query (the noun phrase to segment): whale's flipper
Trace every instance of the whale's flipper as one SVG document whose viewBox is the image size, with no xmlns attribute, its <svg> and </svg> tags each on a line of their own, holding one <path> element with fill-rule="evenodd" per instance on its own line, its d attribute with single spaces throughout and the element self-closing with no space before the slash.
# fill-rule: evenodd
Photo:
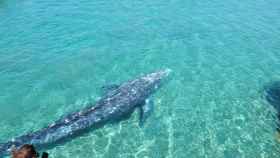
<svg viewBox="0 0 280 158">
<path fill-rule="evenodd" d="M 117 84 L 111 84 L 109 85 L 103 86 L 101 87 L 104 94 L 109 93 L 109 92 L 119 88 L 121 86 Z"/>
<path fill-rule="evenodd" d="M 143 105 L 139 107 L 140 111 L 140 115 L 139 124 L 140 127 L 144 127 L 143 126 L 147 118 L 149 117 L 153 110 L 154 104 L 153 100 L 147 99 L 146 99 L 144 104 Z"/>
</svg>

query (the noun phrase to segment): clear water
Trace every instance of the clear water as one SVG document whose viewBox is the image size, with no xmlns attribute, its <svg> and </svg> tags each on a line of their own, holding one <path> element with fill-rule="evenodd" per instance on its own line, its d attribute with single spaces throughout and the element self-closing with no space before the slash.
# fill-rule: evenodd
<svg viewBox="0 0 280 158">
<path fill-rule="evenodd" d="M 143 128 L 139 128 L 137 110 L 130 119 L 117 124 L 108 125 L 98 130 L 90 132 L 64 144 L 60 144 L 47 150 L 53 158 L 75 157 L 80 158 L 92 157 L 101 158 L 141 158 L 145 157 L 162 158 L 207 157 L 211 158 L 260 157 L 272 158 L 280 156 L 280 144 L 276 141 L 274 111 L 262 98 L 262 89 L 265 83 L 275 80 L 280 80 L 280 0 L 219 1 L 215 0 L 203 1 L 181 0 L 132 0 L 67 0 L 63 1 L 49 0 L 0 0 L 0 142 L 4 142 L 14 137 L 45 126 L 68 113 L 85 107 L 88 102 L 95 102 L 100 96 L 100 86 L 112 83 L 120 83 L 136 77 L 143 73 L 148 73 L 163 68 L 169 68 L 173 70 L 170 81 L 153 96 L 156 109 Z"/>
</svg>

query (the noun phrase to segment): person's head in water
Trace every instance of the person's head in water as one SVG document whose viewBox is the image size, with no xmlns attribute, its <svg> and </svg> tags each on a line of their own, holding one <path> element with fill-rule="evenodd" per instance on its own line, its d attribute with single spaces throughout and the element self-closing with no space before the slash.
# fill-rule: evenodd
<svg viewBox="0 0 280 158">
<path fill-rule="evenodd" d="M 12 154 L 12 158 L 38 158 L 39 156 L 39 155 L 36 151 L 35 147 L 32 145 L 26 144 L 24 145 L 17 150 L 13 151 Z"/>
</svg>

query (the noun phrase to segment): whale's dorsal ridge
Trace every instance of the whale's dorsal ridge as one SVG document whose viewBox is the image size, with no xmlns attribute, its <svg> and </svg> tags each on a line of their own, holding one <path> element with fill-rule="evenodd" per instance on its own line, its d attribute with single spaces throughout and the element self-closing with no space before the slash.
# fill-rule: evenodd
<svg viewBox="0 0 280 158">
<path fill-rule="evenodd" d="M 110 84 L 108 85 L 102 86 L 101 88 L 103 92 L 103 94 L 106 94 L 119 88 L 121 86 L 118 84 Z"/>
</svg>

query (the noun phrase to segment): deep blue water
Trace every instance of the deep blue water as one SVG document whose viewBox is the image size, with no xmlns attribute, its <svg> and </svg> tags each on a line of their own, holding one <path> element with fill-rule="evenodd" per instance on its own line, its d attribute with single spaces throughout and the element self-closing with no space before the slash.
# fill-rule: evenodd
<svg viewBox="0 0 280 158">
<path fill-rule="evenodd" d="M 90 132 L 64 144 L 57 145 L 47 150 L 53 158 L 75 157 L 80 158 L 92 157 L 109 158 L 151 157 L 156 158 L 205 157 L 214 158 L 257 157 L 274 158 L 279 157 L 280 143 L 276 141 L 274 111 L 262 97 L 263 86 L 271 81 L 280 80 L 280 1 L 276 0 L 219 1 L 163 0 L 152 1 L 148 0 L 120 0 L 80 0 L 76 1 L 34 0 L 0 0 L 0 143 L 30 131 L 39 129 L 68 113 L 85 107 L 87 103 L 95 102 L 101 95 L 100 88 L 104 85 L 124 82 L 140 75 L 164 68 L 173 69 L 171 80 L 158 92 L 154 95 L 155 109 L 143 128 L 139 128 L 137 110 L 131 118 L 118 124 L 108 125 L 101 129 Z"/>
</svg>

